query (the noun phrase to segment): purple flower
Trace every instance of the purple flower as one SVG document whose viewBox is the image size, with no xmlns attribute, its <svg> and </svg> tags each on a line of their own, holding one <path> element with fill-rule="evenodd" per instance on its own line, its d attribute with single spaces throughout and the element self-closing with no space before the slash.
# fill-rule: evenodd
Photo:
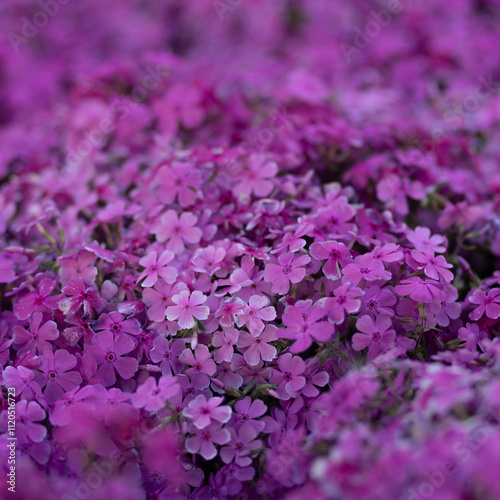
<svg viewBox="0 0 500 500">
<path fill-rule="evenodd" d="M 218 348 L 214 353 L 214 358 L 217 363 L 220 363 L 224 361 L 230 362 L 233 356 L 234 352 L 234 345 L 238 342 L 239 332 L 234 328 L 227 328 L 222 332 L 218 331 L 213 334 L 212 343 L 214 347 Z"/>
<path fill-rule="evenodd" d="M 139 260 L 139 264 L 145 268 L 144 270 L 137 279 L 137 283 L 146 277 L 142 283 L 142 287 L 151 287 L 155 285 L 160 277 L 167 283 L 170 284 L 174 283 L 177 277 L 177 270 L 173 267 L 167 266 L 167 264 L 173 260 L 175 256 L 173 252 L 166 250 L 158 257 L 156 251 L 153 251 L 149 253 L 144 257 Z"/>
<path fill-rule="evenodd" d="M 57 339 L 60 336 L 55 321 L 47 321 L 41 327 L 42 317 L 42 313 L 36 312 L 31 316 L 30 331 L 17 325 L 13 327 L 14 335 L 14 344 L 20 346 L 18 350 L 18 355 L 28 351 L 32 351 L 37 353 L 41 353 L 52 348 L 50 341 Z"/>
<path fill-rule="evenodd" d="M 396 334 L 392 327 L 392 323 L 390 317 L 386 315 L 382 315 L 377 317 L 375 322 L 370 316 L 366 315 L 359 318 L 356 323 L 356 327 L 361 333 L 354 333 L 352 340 L 354 350 L 359 351 L 368 347 L 368 359 L 372 359 L 382 352 L 384 352 L 394 345 Z"/>
<path fill-rule="evenodd" d="M 76 366 L 76 357 L 65 350 L 59 349 L 54 353 L 50 350 L 44 351 L 40 358 L 40 367 L 41 373 L 37 375 L 36 380 L 42 388 L 45 387 L 43 394 L 48 403 L 52 404 L 63 396 L 65 392 L 72 390 L 82 382 L 81 375 L 76 371 L 69 371 Z"/>
<path fill-rule="evenodd" d="M 157 411 L 164 407 L 167 400 L 173 397 L 180 391 L 180 387 L 175 376 L 168 375 L 164 375 L 157 382 L 154 377 L 150 377 L 142 384 L 138 388 L 131 398 L 132 404 L 137 408 L 144 408 L 145 410 L 150 412 Z"/>
<path fill-rule="evenodd" d="M 153 228 L 153 232 L 159 242 L 167 242 L 167 249 L 178 255 L 182 254 L 185 249 L 185 244 L 195 244 L 199 242 L 202 236 L 202 230 L 195 226 L 198 220 L 197 216 L 190 212 L 185 212 L 181 214 L 180 218 L 174 210 L 168 210 L 161 218 L 159 223 Z"/>
<path fill-rule="evenodd" d="M 183 411 L 183 415 L 192 420 L 195 427 L 201 429 L 208 427 L 213 421 L 218 422 L 221 424 L 228 422 L 232 413 L 230 406 L 220 406 L 224 399 L 220 397 L 211 398 L 207 400 L 203 394 L 201 394 L 191 401 Z"/>
<path fill-rule="evenodd" d="M 245 398 L 237 400 L 234 406 L 233 421 L 240 426 L 244 426 L 248 425 L 253 427 L 258 434 L 263 430 L 265 425 L 263 421 L 258 419 L 264 415 L 267 411 L 267 407 L 260 399 L 252 400 L 249 396 L 243 397 Z"/>
<path fill-rule="evenodd" d="M 186 440 L 186 450 L 190 453 L 198 453 L 206 460 L 211 460 L 217 456 L 217 450 L 214 444 L 223 445 L 229 442 L 231 438 L 230 432 L 226 429 L 221 429 L 219 424 L 213 424 L 201 429 L 194 427 L 192 431 L 194 435 L 189 436 Z"/>
<path fill-rule="evenodd" d="M 470 320 L 476 321 L 486 314 L 487 318 L 496 319 L 500 317 L 500 288 L 490 289 L 487 293 L 485 291 L 478 289 L 475 290 L 469 298 L 469 302 L 478 306 L 470 314 Z"/>
<path fill-rule="evenodd" d="M 230 443 L 228 445 L 221 448 L 220 453 L 221 459 L 227 464 L 233 462 L 242 467 L 249 466 L 252 462 L 251 453 L 257 451 L 262 447 L 262 442 L 256 439 L 258 432 L 253 426 L 243 426 L 237 431 L 233 428 L 228 429 L 231 435 Z"/>
<path fill-rule="evenodd" d="M 134 349 L 135 343 L 133 339 L 127 335 L 120 335 L 115 338 L 111 332 L 107 331 L 102 331 L 94 337 L 93 345 L 86 348 L 85 353 L 93 357 L 96 361 L 99 367 L 95 375 L 102 379 L 107 387 L 116 383 L 116 371 L 122 379 L 129 379 L 134 375 L 138 368 L 138 363 L 136 359 L 123 356 Z"/>
<path fill-rule="evenodd" d="M 187 290 L 181 290 L 178 294 L 173 296 L 172 300 L 175 305 L 167 307 L 166 312 L 167 319 L 170 321 L 177 321 L 181 329 L 189 329 L 195 326 L 194 318 L 201 320 L 207 319 L 210 311 L 209 307 L 201 305 L 205 303 L 207 298 L 203 293 L 197 290 L 191 293 Z"/>
<path fill-rule="evenodd" d="M 278 257 L 278 264 L 271 263 L 266 265 L 264 273 L 264 279 L 272 284 L 271 292 L 283 295 L 289 292 L 290 287 L 290 283 L 298 283 L 304 279 L 306 271 L 302 266 L 304 266 L 310 262 L 310 257 L 306 255 L 297 255 L 291 252 L 283 254 Z"/>
<path fill-rule="evenodd" d="M 245 305 L 237 317 L 237 325 L 240 327 L 247 325 L 249 330 L 252 335 L 257 336 L 265 327 L 264 321 L 273 321 L 276 317 L 275 307 L 269 306 L 269 301 L 268 297 L 255 295 L 250 298 L 248 305 Z"/>
<path fill-rule="evenodd" d="M 178 339 L 169 342 L 165 337 L 159 336 L 153 340 L 153 347 L 149 353 L 151 360 L 155 363 L 159 363 L 161 370 L 164 375 L 169 375 L 173 373 L 180 373 L 181 364 L 179 358 L 185 347 L 185 341 Z"/>
<path fill-rule="evenodd" d="M 53 309 L 57 309 L 60 296 L 50 296 L 57 284 L 55 280 L 49 279 L 44 279 L 40 281 L 37 290 L 29 293 L 18 300 L 14 307 L 14 311 L 18 320 L 26 320 L 35 312 L 44 313 Z"/>
<path fill-rule="evenodd" d="M 249 365 L 254 366 L 258 365 L 260 361 L 271 361 L 275 359 L 277 354 L 276 348 L 268 343 L 278 340 L 277 339 L 277 327 L 273 325 L 267 325 L 263 331 L 257 336 L 251 334 L 244 331 L 240 331 L 237 343 L 238 348 L 242 349 L 243 355 L 245 360 Z"/>
<path fill-rule="evenodd" d="M 306 367 L 305 362 L 298 356 L 294 356 L 290 353 L 287 353 L 278 358 L 278 364 L 279 370 L 273 369 L 269 380 L 271 384 L 277 384 L 276 392 L 281 400 L 287 400 L 291 397 L 298 397 L 300 391 L 304 386 L 306 381 L 304 376 L 304 372 Z"/>
</svg>

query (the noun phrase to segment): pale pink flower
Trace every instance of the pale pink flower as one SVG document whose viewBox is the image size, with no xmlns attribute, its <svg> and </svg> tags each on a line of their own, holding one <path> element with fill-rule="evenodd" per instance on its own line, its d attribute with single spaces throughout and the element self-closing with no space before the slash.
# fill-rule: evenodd
<svg viewBox="0 0 500 500">
<path fill-rule="evenodd" d="M 190 212 L 185 212 L 181 214 L 180 218 L 174 210 L 168 210 L 161 218 L 159 223 L 153 228 L 153 232 L 159 242 L 167 242 L 167 249 L 177 254 L 182 254 L 185 249 L 185 243 L 194 244 L 199 242 L 202 236 L 202 230 L 195 226 L 198 220 L 197 216 Z"/>
<path fill-rule="evenodd" d="M 167 307 L 166 312 L 167 320 L 172 321 L 177 320 L 181 329 L 189 329 L 195 327 L 195 322 L 194 318 L 201 320 L 207 319 L 210 311 L 209 307 L 201 305 L 206 302 L 207 298 L 203 293 L 197 290 L 194 291 L 190 294 L 189 290 L 183 290 L 171 298 L 175 305 Z"/>
<path fill-rule="evenodd" d="M 143 287 L 153 287 L 157 282 L 160 276 L 166 283 L 170 284 L 174 283 L 177 277 L 177 270 L 173 267 L 166 265 L 173 260 L 175 256 L 173 252 L 166 250 L 158 257 L 156 251 L 153 251 L 149 253 L 144 257 L 139 260 L 139 264 L 145 268 L 136 280 L 138 282 L 145 278 L 142 284 Z"/>
<path fill-rule="evenodd" d="M 273 321 L 276 317 L 275 307 L 269 306 L 269 297 L 255 295 L 250 297 L 249 304 L 245 306 L 236 319 L 239 327 L 246 325 L 252 335 L 257 336 L 264 328 L 264 321 Z"/>
<path fill-rule="evenodd" d="M 271 263 L 266 265 L 264 273 L 264 279 L 272 284 L 271 292 L 283 295 L 289 292 L 290 287 L 290 283 L 298 283 L 304 279 L 306 272 L 302 266 L 307 265 L 311 260 L 309 256 L 305 255 L 296 256 L 296 254 L 290 252 L 280 255 L 278 258 L 278 264 Z"/>
</svg>

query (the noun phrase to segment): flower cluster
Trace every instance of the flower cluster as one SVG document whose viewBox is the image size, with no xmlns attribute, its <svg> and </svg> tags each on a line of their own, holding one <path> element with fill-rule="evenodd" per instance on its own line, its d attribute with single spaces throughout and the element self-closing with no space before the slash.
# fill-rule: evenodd
<svg viewBox="0 0 500 500">
<path fill-rule="evenodd" d="M 10 45 L 0 48 L 2 104 L 0 174 L 0 376 L 2 387 L 0 422 L 0 471 L 8 474 L 9 394 L 15 391 L 17 484 L 14 499 L 76 498 L 141 500 L 280 499 L 410 499 L 430 498 L 495 500 L 499 497 L 500 435 L 500 247 L 499 102 L 496 61 L 475 55 L 497 48 L 500 8 L 495 1 L 440 0 L 428 6 L 402 1 L 397 14 L 365 0 L 261 1 L 243 3 L 206 0 L 39 2 L 11 1 L 1 8 L 0 25 Z M 0 496 L 7 497 L 9 484 L 2 481 Z"/>
</svg>

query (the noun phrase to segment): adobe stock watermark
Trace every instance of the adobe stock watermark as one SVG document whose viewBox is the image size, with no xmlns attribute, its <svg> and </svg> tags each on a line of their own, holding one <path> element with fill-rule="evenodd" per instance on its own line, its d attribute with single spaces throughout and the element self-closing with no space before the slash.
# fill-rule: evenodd
<svg viewBox="0 0 500 500">
<path fill-rule="evenodd" d="M 123 96 L 117 98 L 110 104 L 110 113 L 102 119 L 97 126 L 87 132 L 82 140 L 73 148 L 68 151 L 66 155 L 66 166 L 57 174 L 62 177 L 68 174 L 79 166 L 85 158 L 98 148 L 102 147 L 106 139 L 116 128 L 117 123 L 128 118 L 133 107 L 145 101 L 151 92 L 157 88 L 161 83 L 163 79 L 170 75 L 170 70 L 158 64 L 154 68 L 149 65 L 146 69 L 147 74 L 142 79 L 141 84 L 134 87 L 131 92 L 131 99 L 124 99 Z"/>
<path fill-rule="evenodd" d="M 244 0 L 213 0 L 213 6 L 220 20 L 223 21 L 225 20 L 227 15 L 232 13 L 242 2 Z"/>
<path fill-rule="evenodd" d="M 38 0 L 37 4 L 41 7 L 31 17 L 31 19 L 25 16 L 21 18 L 21 23 L 20 34 L 10 31 L 7 36 L 15 53 L 18 53 L 20 45 L 25 45 L 38 35 L 39 31 L 47 25 L 59 12 L 61 6 L 68 4 L 70 0 Z"/>
<path fill-rule="evenodd" d="M 408 490 L 408 495 L 405 500 L 429 500 L 442 488 L 449 479 L 451 477 L 459 472 L 459 466 L 467 463 L 480 449 L 488 440 L 493 432 L 498 430 L 498 426 L 487 423 L 478 427 L 465 439 L 456 442 L 453 446 L 453 453 L 454 457 L 443 461 L 439 469 L 424 474 L 426 480 L 421 482 L 418 486 L 412 487 Z"/>
<path fill-rule="evenodd" d="M 372 41 L 375 38 L 381 33 L 382 29 L 388 26 L 392 22 L 393 18 L 402 12 L 404 7 L 400 0 L 389 0 L 384 8 L 380 10 L 371 10 L 369 14 L 370 18 L 366 23 L 362 29 L 358 27 L 354 28 L 355 35 L 352 44 L 345 43 L 341 43 L 341 47 L 345 58 L 349 64 L 352 60 L 352 56 L 360 53 L 362 49 L 366 48 Z M 412 0 L 408 0 L 410 3 Z"/>
</svg>

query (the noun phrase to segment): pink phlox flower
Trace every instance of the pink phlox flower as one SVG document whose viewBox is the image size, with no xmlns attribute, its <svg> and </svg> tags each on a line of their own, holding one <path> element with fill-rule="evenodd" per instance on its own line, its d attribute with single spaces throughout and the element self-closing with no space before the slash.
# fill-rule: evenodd
<svg viewBox="0 0 500 500">
<path fill-rule="evenodd" d="M 237 195 L 249 196 L 253 193 L 257 197 L 265 197 L 269 195 L 273 188 L 273 182 L 271 179 L 275 177 L 278 172 L 278 167 L 276 162 L 269 160 L 262 154 L 253 154 L 248 160 L 243 169 L 239 170 L 238 179 L 239 181 L 233 189 L 233 192 Z"/>
<path fill-rule="evenodd" d="M 145 288 L 142 293 L 144 302 L 148 308 L 147 313 L 148 318 L 152 321 L 160 322 L 166 319 L 166 308 L 174 304 L 172 297 L 180 293 L 180 291 L 188 289 L 186 284 L 182 282 L 178 282 L 173 285 L 166 284 L 163 280 L 159 280 L 154 286 L 154 288 Z"/>
<path fill-rule="evenodd" d="M 249 466 L 252 462 L 251 453 L 257 451 L 262 447 L 262 441 L 256 439 L 259 433 L 251 426 L 243 426 L 237 431 L 233 428 L 228 429 L 231 435 L 231 438 L 229 444 L 221 448 L 220 455 L 223 462 L 227 464 L 233 462 L 242 467 Z"/>
<path fill-rule="evenodd" d="M 286 353 L 278 358 L 278 369 L 272 369 L 269 381 L 272 384 L 277 384 L 276 391 L 280 399 L 287 400 L 293 397 L 298 397 L 301 389 L 303 388 L 306 383 L 304 373 L 306 366 L 304 361 L 298 356 L 294 356 L 290 353 Z"/>
<path fill-rule="evenodd" d="M 183 162 L 174 162 L 171 166 L 165 165 L 161 168 L 157 176 L 157 181 L 160 186 L 157 190 L 157 196 L 161 203 L 168 205 L 174 202 L 176 196 L 181 207 L 187 207 L 193 204 L 196 198 L 196 191 L 201 185 L 201 176 L 198 170 L 191 163 Z"/>
<path fill-rule="evenodd" d="M 452 264 L 447 263 L 445 259 L 442 255 L 434 256 L 434 252 L 427 250 L 425 253 L 418 250 L 412 250 L 412 258 L 420 264 L 419 268 L 424 270 L 425 275 L 430 278 L 438 281 L 441 279 L 446 282 L 452 281 L 454 276 L 452 272 L 447 269 L 453 268 Z"/>
<path fill-rule="evenodd" d="M 76 346 L 81 337 L 83 336 L 83 342 L 85 346 L 90 345 L 92 342 L 95 332 L 92 327 L 91 322 L 86 318 L 81 318 L 78 314 L 66 319 L 66 323 L 75 326 L 70 326 L 63 331 L 62 334 L 68 344 L 73 347 Z"/>
<path fill-rule="evenodd" d="M 93 344 L 85 349 L 85 353 L 94 357 L 99 367 L 95 375 L 102 379 L 106 386 L 112 386 L 116 381 L 116 371 L 122 379 L 128 379 L 132 377 L 138 369 L 138 361 L 131 357 L 125 357 L 125 354 L 129 353 L 135 348 L 136 344 L 130 336 L 122 334 L 116 337 L 109 331 L 102 331 L 94 337 Z"/>
<path fill-rule="evenodd" d="M 369 314 L 374 320 L 378 315 L 382 314 L 394 316 L 394 311 L 393 307 L 397 302 L 397 298 L 391 288 L 381 288 L 378 286 L 374 285 L 364 290 L 364 294 L 361 298 L 361 304 L 360 315 Z"/>
<path fill-rule="evenodd" d="M 213 334 L 212 341 L 212 345 L 218 349 L 214 353 L 214 360 L 218 363 L 225 361 L 230 362 L 233 356 L 234 352 L 234 347 L 236 344 L 238 339 L 239 333 L 235 328 L 231 327 L 226 329 L 222 332 L 218 331 Z"/>
<path fill-rule="evenodd" d="M 160 367 L 163 374 L 178 374 L 181 370 L 181 365 L 179 358 L 185 347 L 185 342 L 181 339 L 177 339 L 169 342 L 164 336 L 157 336 L 153 342 L 153 349 L 150 350 L 149 356 L 154 363 L 160 363 Z"/>
<path fill-rule="evenodd" d="M 343 243 L 334 241 L 326 241 L 322 242 L 315 242 L 311 245 L 310 250 L 311 255 L 316 259 L 326 261 L 322 269 L 325 276 L 332 280 L 338 280 L 341 276 L 341 269 L 350 263 L 352 263 L 351 252 Z"/>
<path fill-rule="evenodd" d="M 393 208 L 396 213 L 403 216 L 407 215 L 409 211 L 407 197 L 411 198 L 415 200 L 420 200 L 424 199 L 426 195 L 424 186 L 418 181 L 411 181 L 405 177 L 401 177 L 395 174 L 389 174 L 377 184 L 377 196 L 379 200 L 386 203 L 387 207 Z"/>
<path fill-rule="evenodd" d="M 219 324 L 224 327 L 230 327 L 234 324 L 237 314 L 243 310 L 245 306 L 244 302 L 240 299 L 237 298 L 235 299 L 226 300 L 219 308 L 215 313 L 215 317 L 219 318 Z"/>
<path fill-rule="evenodd" d="M 379 354 L 386 351 L 394 345 L 396 334 L 392 327 L 392 322 L 390 317 L 386 315 L 378 316 L 374 322 L 371 316 L 366 315 L 359 318 L 355 324 L 360 333 L 354 333 L 352 340 L 352 345 L 354 350 L 359 351 L 368 347 L 368 359 L 373 359 Z"/>
<path fill-rule="evenodd" d="M 319 395 L 319 389 L 316 387 L 324 387 L 329 381 L 329 375 L 327 371 L 320 371 L 321 368 L 319 364 L 319 360 L 316 358 L 310 358 L 306 363 L 306 369 L 304 373 L 305 379 L 305 384 L 301 391 L 301 395 L 308 397 L 315 397 Z"/>
<path fill-rule="evenodd" d="M 226 256 L 226 252 L 224 248 L 220 247 L 209 246 L 205 248 L 200 248 L 196 250 L 191 260 L 191 267 L 194 271 L 211 275 L 221 268 L 223 262 Z"/>
<path fill-rule="evenodd" d="M 29 331 L 19 325 L 15 325 L 13 329 L 14 337 L 14 345 L 19 346 L 18 355 L 28 351 L 39 353 L 52 349 L 50 342 L 58 338 L 59 334 L 56 323 L 53 321 L 48 321 L 41 325 L 43 316 L 41 312 L 35 312 L 31 318 Z"/>
<path fill-rule="evenodd" d="M 214 397 L 207 400 L 204 395 L 201 394 L 191 401 L 183 411 L 183 415 L 189 419 L 191 419 L 196 428 L 201 429 L 208 427 L 213 422 L 217 422 L 221 424 L 228 422 L 232 414 L 231 406 L 223 405 L 223 397 Z"/>
<path fill-rule="evenodd" d="M 85 413 L 89 414 L 97 408 L 93 403 L 88 401 L 88 398 L 92 396 L 95 390 L 94 386 L 86 386 L 82 388 L 76 387 L 64 395 L 57 401 L 55 403 L 50 415 L 50 421 L 53 426 L 64 426 L 70 424 L 75 413 Z"/>
<path fill-rule="evenodd" d="M 179 357 L 179 361 L 185 365 L 191 367 L 186 369 L 184 371 L 185 375 L 191 376 L 197 373 L 203 374 L 207 378 L 213 376 L 217 370 L 215 362 L 211 358 L 211 354 L 206 345 L 200 344 L 195 348 L 194 352 L 190 349 L 185 349 Z"/>
<path fill-rule="evenodd" d="M 136 280 L 139 282 L 144 278 L 145 278 L 141 285 L 145 288 L 155 286 L 160 276 L 166 283 L 171 284 L 175 282 L 178 274 L 176 268 L 166 265 L 173 260 L 175 256 L 173 252 L 166 250 L 158 256 L 155 250 L 149 253 L 138 261 L 140 265 L 145 268 Z"/>
<path fill-rule="evenodd" d="M 472 323 L 467 323 L 465 327 L 461 327 L 458 331 L 458 338 L 465 342 L 465 348 L 469 350 L 476 350 L 478 346 L 484 351 L 483 345 L 483 341 L 489 339 L 490 337 L 487 331 L 481 330 L 478 324 Z"/>
<path fill-rule="evenodd" d="M 82 306 L 83 308 L 83 315 L 86 317 L 92 316 L 93 312 L 100 313 L 106 304 L 106 301 L 101 298 L 95 285 L 87 286 L 85 284 L 81 278 L 76 278 L 69 281 L 62 290 L 62 293 L 69 297 L 61 299 L 59 303 L 59 309 L 66 315 L 72 315 L 79 311 Z"/>
<path fill-rule="evenodd" d="M 306 271 L 302 266 L 307 265 L 311 260 L 309 256 L 305 255 L 298 255 L 290 252 L 280 255 L 278 258 L 278 264 L 270 263 L 266 265 L 264 272 L 264 279 L 272 284 L 271 292 L 283 295 L 289 292 L 290 287 L 290 283 L 298 283 L 304 279 Z"/>
<path fill-rule="evenodd" d="M 403 254 L 401 250 L 399 245 L 390 243 L 382 246 L 378 246 L 371 251 L 370 254 L 374 259 L 382 261 L 386 263 L 391 263 L 401 261 L 403 258 Z"/>
<path fill-rule="evenodd" d="M 407 238 L 414 246 L 418 250 L 422 252 L 429 251 L 437 253 L 445 253 L 447 246 L 447 240 L 445 236 L 439 235 L 431 235 L 430 228 L 418 226 L 414 231 L 407 229 Z"/>
<path fill-rule="evenodd" d="M 15 412 L 16 432 L 27 437 L 31 442 L 38 443 L 44 440 L 47 435 L 47 427 L 39 422 L 45 420 L 46 414 L 42 407 L 35 401 L 20 400 L 16 405 Z"/>
<path fill-rule="evenodd" d="M 344 321 L 346 313 L 351 314 L 358 312 L 361 306 L 361 301 L 359 298 L 363 292 L 358 288 L 353 288 L 350 283 L 339 285 L 333 292 L 333 296 L 326 297 L 321 299 L 317 302 L 318 305 L 324 307 L 329 315 L 329 320 L 336 324 L 340 324 Z"/>
<path fill-rule="evenodd" d="M 240 399 L 235 403 L 232 421 L 237 427 L 246 426 L 252 426 L 255 430 L 258 433 L 262 432 L 265 426 L 264 422 L 260 418 L 267 412 L 267 406 L 259 399 L 252 400 L 248 395 L 242 399 Z"/>
<path fill-rule="evenodd" d="M 478 306 L 470 314 L 470 320 L 476 321 L 485 315 L 491 319 L 498 319 L 500 316 L 500 288 L 493 288 L 486 292 L 480 289 L 475 289 L 468 299 L 470 303 Z"/>
<path fill-rule="evenodd" d="M 97 275 L 97 268 L 93 265 L 96 259 L 95 253 L 85 250 L 81 250 L 75 254 L 69 255 L 63 255 L 56 260 L 60 267 L 59 273 L 61 278 L 62 285 L 64 285 L 74 278 L 81 278 L 87 286 L 94 283 Z"/>
<path fill-rule="evenodd" d="M 45 387 L 43 394 L 48 403 L 52 404 L 63 396 L 65 392 L 69 391 L 80 385 L 82 381 L 81 375 L 76 371 L 70 370 L 75 367 L 77 362 L 76 357 L 65 350 L 59 349 L 54 353 L 50 350 L 44 351 L 40 358 L 40 372 L 36 376 L 36 380 L 42 388 Z"/>
<path fill-rule="evenodd" d="M 197 216 L 190 212 L 183 212 L 179 218 L 178 213 L 173 210 L 168 210 L 161 218 L 159 223 L 153 227 L 153 232 L 159 242 L 167 242 L 167 249 L 178 255 L 182 254 L 185 249 L 185 244 L 195 244 L 199 242 L 202 236 L 201 228 L 195 227 L 198 220 Z"/>
<path fill-rule="evenodd" d="M 200 430 L 194 426 L 192 430 L 193 434 L 186 439 L 186 450 L 190 453 L 194 454 L 198 453 L 206 460 L 211 460 L 217 456 L 217 450 L 214 444 L 223 445 L 229 442 L 231 438 L 231 435 L 227 429 L 222 429 L 219 424 L 213 424 Z"/>
<path fill-rule="evenodd" d="M 343 280 L 344 282 L 348 282 L 355 286 L 364 280 L 366 281 L 389 280 L 392 278 L 392 274 L 386 270 L 381 259 L 375 259 L 373 255 L 367 254 L 357 256 L 354 262 L 346 266 L 343 270 L 344 275 Z"/>
<path fill-rule="evenodd" d="M 457 302 L 458 296 L 458 291 L 454 286 L 450 284 L 443 285 L 443 299 L 440 301 L 434 301 L 429 306 L 429 310 L 435 317 L 438 325 L 446 327 L 450 325 L 450 319 L 457 319 L 460 317 L 462 310 L 462 304 Z"/>
<path fill-rule="evenodd" d="M 33 399 L 35 395 L 41 396 L 42 394 L 40 386 L 35 380 L 35 375 L 32 370 L 20 365 L 16 367 L 12 366 L 6 366 L 2 374 L 3 378 L 3 381 L 6 386 L 14 388 L 18 397 L 28 400 Z"/>
<path fill-rule="evenodd" d="M 202 292 L 196 290 L 191 293 L 187 290 L 181 290 L 180 292 L 172 297 L 172 302 L 176 305 L 168 306 L 166 310 L 166 316 L 169 321 L 177 321 L 181 329 L 189 329 L 195 326 L 194 318 L 201 320 L 206 320 L 210 312 L 209 307 L 201 305 L 206 302 L 207 298 Z"/>
<path fill-rule="evenodd" d="M 275 245 L 274 249 L 270 252 L 271 254 L 280 253 L 287 250 L 293 253 L 303 249 L 307 241 L 301 237 L 304 236 L 309 235 L 314 228 L 314 225 L 306 221 L 298 223 L 294 232 L 286 232 L 280 241 Z M 278 238 L 282 235 L 282 231 L 271 231 L 275 232 Z M 288 227 L 282 228 L 286 231 L 293 228 Z"/>
<path fill-rule="evenodd" d="M 125 319 L 124 315 L 118 312 L 112 312 L 108 314 L 106 313 L 101 314 L 98 320 L 94 325 L 94 329 L 97 331 L 107 331 L 113 333 L 114 335 L 127 334 L 135 336 L 141 333 L 142 329 L 138 320 L 134 318 Z"/>
<path fill-rule="evenodd" d="M 326 308 L 316 304 L 311 306 L 311 301 L 306 301 L 309 303 L 307 308 L 299 308 L 300 302 L 299 300 L 298 305 L 290 306 L 286 308 L 282 318 L 283 324 L 288 327 L 280 330 L 280 337 L 287 339 L 295 340 L 289 350 L 293 353 L 304 352 L 312 345 L 313 341 L 323 342 L 330 339 L 334 332 L 334 326 L 327 321 L 324 321 L 324 316 L 328 314 Z"/>
<path fill-rule="evenodd" d="M 254 295 L 250 297 L 248 305 L 245 305 L 243 309 L 236 318 L 237 324 L 240 327 L 246 325 L 252 335 L 257 336 L 265 327 L 264 321 L 273 321 L 276 317 L 276 311 L 274 307 L 269 305 L 270 301 L 268 297 L 264 296 Z"/>
<path fill-rule="evenodd" d="M 149 377 L 144 383 L 139 386 L 134 394 L 132 394 L 131 399 L 133 406 L 137 408 L 143 408 L 147 411 L 152 412 L 162 409 L 167 401 L 181 390 L 179 385 L 175 376 L 167 375 L 163 375 L 158 381 L 153 377 Z"/>
<path fill-rule="evenodd" d="M 433 279 L 423 280 L 418 277 L 411 277 L 401 281 L 401 284 L 395 287 L 395 292 L 399 295 L 409 295 L 414 301 L 428 304 L 436 300 L 445 300 L 443 289 L 443 285 Z"/>
<path fill-rule="evenodd" d="M 14 313 L 19 320 L 26 320 L 35 312 L 45 313 L 52 310 L 57 309 L 61 296 L 57 295 L 51 296 L 50 294 L 54 291 L 57 281 L 47 278 L 41 280 L 36 290 L 20 298 L 14 306 Z"/>
<path fill-rule="evenodd" d="M 259 335 L 255 336 L 244 331 L 240 331 L 237 343 L 238 348 L 243 352 L 244 360 L 251 366 L 257 366 L 261 361 L 267 361 L 269 362 L 275 359 L 277 355 L 277 349 L 269 343 L 275 341 L 276 341 L 278 328 L 273 325 L 267 325 Z"/>
</svg>

